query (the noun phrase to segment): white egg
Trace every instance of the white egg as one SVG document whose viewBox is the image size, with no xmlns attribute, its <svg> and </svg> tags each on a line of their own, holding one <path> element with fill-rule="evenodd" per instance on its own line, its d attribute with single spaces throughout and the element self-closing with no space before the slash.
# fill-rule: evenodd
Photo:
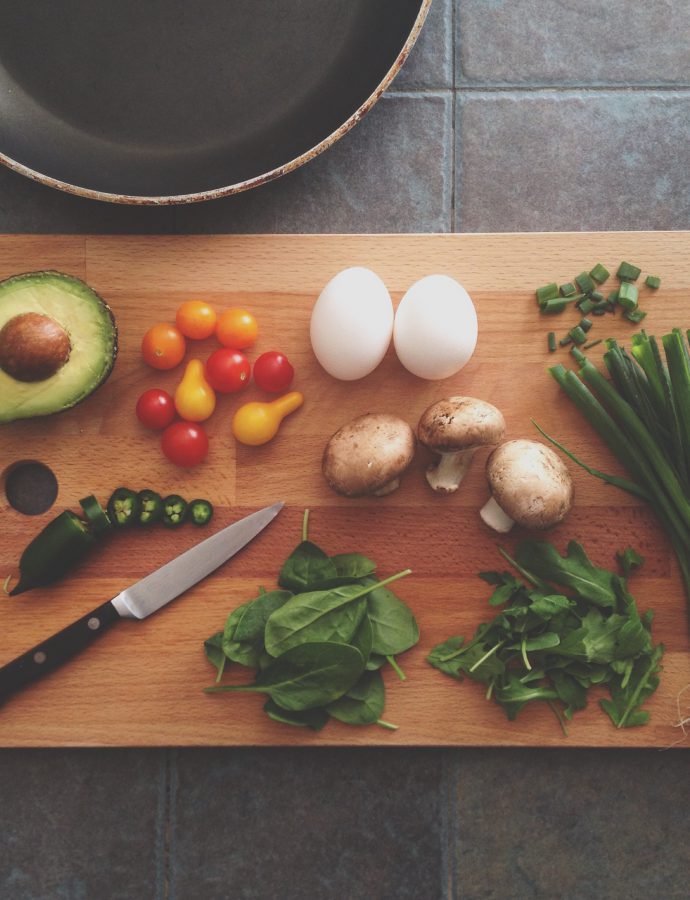
<svg viewBox="0 0 690 900">
<path fill-rule="evenodd" d="M 395 315 L 394 330 L 394 343 L 397 354 L 403 366 L 414 374 L 424 379 L 435 380 L 447 378 L 459 371 L 471 358 L 477 342 L 478 326 L 475 307 L 467 291 L 454 279 L 445 275 L 430 275 L 414 283 L 402 298 Z"/>
<path fill-rule="evenodd" d="M 366 376 L 376 368 L 386 354 L 393 332 L 394 312 L 389 292 L 380 277 L 365 267 L 352 267 L 339 272 L 324 287 L 313 308 L 310 326 L 310 337 L 313 350 L 319 362 L 330 375 L 341 380 L 355 380 Z"/>
</svg>

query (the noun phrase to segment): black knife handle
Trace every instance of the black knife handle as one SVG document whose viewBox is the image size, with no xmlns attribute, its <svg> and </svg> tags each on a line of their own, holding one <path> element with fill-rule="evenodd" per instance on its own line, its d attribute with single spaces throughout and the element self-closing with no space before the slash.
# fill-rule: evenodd
<svg viewBox="0 0 690 900">
<path fill-rule="evenodd" d="M 16 691 L 40 677 L 53 671 L 91 643 L 120 618 L 111 601 L 107 601 L 60 631 L 0 668 L 0 702 Z"/>
</svg>

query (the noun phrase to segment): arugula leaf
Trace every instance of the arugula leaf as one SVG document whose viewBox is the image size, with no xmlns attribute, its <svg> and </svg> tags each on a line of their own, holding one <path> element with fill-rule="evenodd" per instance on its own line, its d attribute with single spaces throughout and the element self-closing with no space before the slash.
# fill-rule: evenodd
<svg viewBox="0 0 690 900">
<path fill-rule="evenodd" d="M 642 705 L 654 692 L 660 683 L 657 675 L 661 670 L 660 662 L 664 651 L 663 645 L 659 645 L 648 657 L 643 657 L 635 661 L 630 672 L 613 680 L 610 685 L 611 699 L 600 699 L 601 706 L 618 728 L 644 724 L 649 720 L 649 713 L 640 709 Z"/>
<path fill-rule="evenodd" d="M 624 550 L 620 550 L 616 552 L 616 557 L 618 561 L 623 577 L 627 578 L 643 565 L 645 561 L 645 557 L 637 553 L 632 547 L 628 547 Z"/>
<path fill-rule="evenodd" d="M 539 541 L 524 541 L 517 547 L 516 558 L 519 564 L 542 579 L 571 589 L 577 596 L 598 606 L 607 608 L 615 605 L 616 595 L 613 583 L 614 574 L 606 570 L 595 567 L 588 558 L 582 546 L 573 540 L 569 542 L 566 556 L 561 556 L 552 544 Z"/>
</svg>

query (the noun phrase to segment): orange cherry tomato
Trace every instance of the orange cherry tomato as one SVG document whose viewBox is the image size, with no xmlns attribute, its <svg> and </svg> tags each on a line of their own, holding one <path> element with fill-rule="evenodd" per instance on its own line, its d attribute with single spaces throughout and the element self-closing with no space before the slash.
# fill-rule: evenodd
<svg viewBox="0 0 690 900">
<path fill-rule="evenodd" d="M 199 300 L 191 300 L 183 303 L 176 312 L 176 325 L 184 336 L 191 339 L 204 339 L 210 337 L 214 332 L 217 319 L 216 313 L 212 306 L 206 302 Z"/>
<path fill-rule="evenodd" d="M 146 333 L 142 341 L 142 354 L 146 363 L 154 368 L 162 370 L 172 369 L 180 363 L 184 357 L 186 350 L 186 343 L 184 337 L 178 328 L 168 323 L 160 323 L 151 327 Z"/>
<path fill-rule="evenodd" d="M 222 312 L 218 317 L 216 327 L 216 335 L 220 343 L 229 348 L 240 350 L 248 348 L 254 344 L 258 335 L 258 325 L 254 316 L 246 310 L 238 308 L 232 308 Z"/>
</svg>

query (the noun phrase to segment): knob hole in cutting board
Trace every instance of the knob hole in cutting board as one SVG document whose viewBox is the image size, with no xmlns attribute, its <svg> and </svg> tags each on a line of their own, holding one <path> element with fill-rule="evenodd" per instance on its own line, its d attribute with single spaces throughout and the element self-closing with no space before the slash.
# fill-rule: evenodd
<svg viewBox="0 0 690 900">
<path fill-rule="evenodd" d="M 4 487 L 6 498 L 11 507 L 24 515 L 39 515 L 46 511 L 54 504 L 58 493 L 58 481 L 52 470 L 46 464 L 36 461 L 28 460 L 18 462 L 12 465 L 5 474 Z"/>
</svg>

